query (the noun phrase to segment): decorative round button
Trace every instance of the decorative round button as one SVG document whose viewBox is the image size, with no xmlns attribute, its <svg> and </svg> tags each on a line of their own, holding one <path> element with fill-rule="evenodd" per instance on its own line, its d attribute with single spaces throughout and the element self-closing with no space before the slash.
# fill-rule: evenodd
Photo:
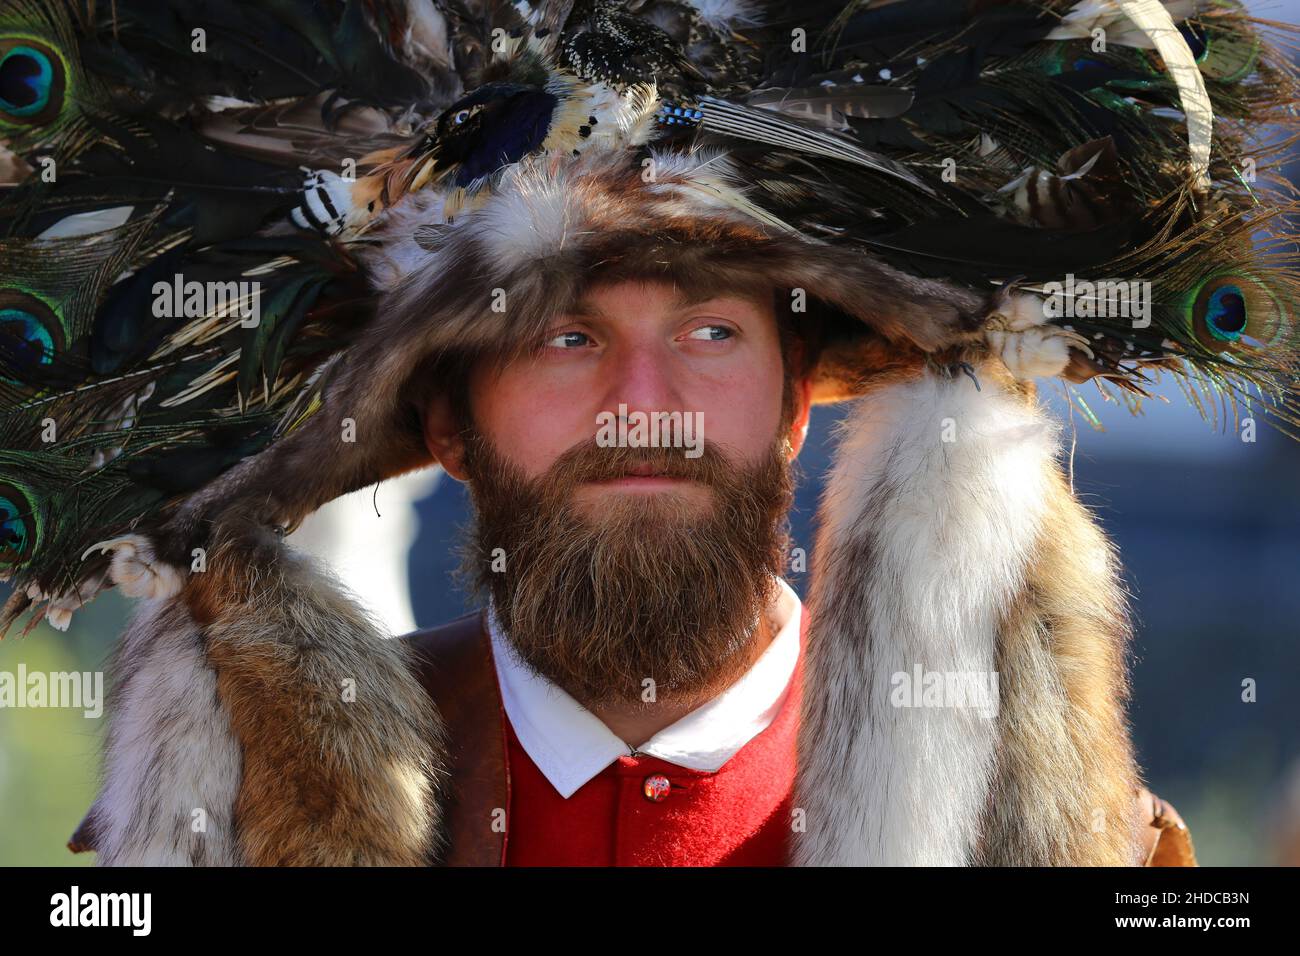
<svg viewBox="0 0 1300 956">
<path fill-rule="evenodd" d="M 653 802 L 661 802 L 668 796 L 671 786 L 669 779 L 665 775 L 655 774 L 646 777 L 643 783 L 643 792 L 646 798 Z"/>
</svg>

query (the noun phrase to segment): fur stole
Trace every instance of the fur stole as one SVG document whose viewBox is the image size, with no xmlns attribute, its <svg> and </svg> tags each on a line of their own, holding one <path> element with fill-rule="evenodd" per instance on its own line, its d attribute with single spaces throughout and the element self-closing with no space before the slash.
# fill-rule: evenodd
<svg viewBox="0 0 1300 956">
<path fill-rule="evenodd" d="M 112 661 L 102 789 L 90 815 L 101 865 L 418 865 L 435 859 L 444 743 L 441 721 L 417 680 L 403 642 L 386 639 L 334 580 L 268 530 L 246 527 L 242 533 L 224 533 L 206 559 L 206 570 L 191 574 L 180 593 L 143 600 Z M 140 594 L 167 590 L 146 547 L 117 551 L 113 573 Z"/>
<path fill-rule="evenodd" d="M 806 865 L 1132 865 L 1139 841 L 1131 811 L 1137 778 L 1125 720 L 1127 619 L 1112 549 L 1065 484 L 1057 460 L 1056 426 L 1035 403 L 1032 385 L 1015 382 L 992 362 L 979 368 L 980 389 L 968 376 L 909 375 L 878 385 L 858 401 L 845 423 L 835 465 L 819 510 L 810 605 L 806 693 L 800 737 L 795 862 Z M 942 698 L 933 706 L 906 686 L 916 673 L 936 676 L 936 686 L 994 687 L 993 712 L 966 700 Z"/>
</svg>

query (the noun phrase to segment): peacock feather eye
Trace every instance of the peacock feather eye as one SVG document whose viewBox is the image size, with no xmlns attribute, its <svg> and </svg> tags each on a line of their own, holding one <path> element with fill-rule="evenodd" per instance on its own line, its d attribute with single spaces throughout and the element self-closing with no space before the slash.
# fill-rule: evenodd
<svg viewBox="0 0 1300 956">
<path fill-rule="evenodd" d="M 1187 44 L 1194 57 L 1198 63 L 1203 62 L 1209 50 L 1209 43 L 1206 31 L 1201 25 L 1193 20 L 1187 20 L 1178 25 L 1179 32 Z"/>
<path fill-rule="evenodd" d="M 1216 338 L 1229 341 L 1237 341 L 1246 326 L 1246 310 L 1244 296 L 1239 286 L 1232 284 L 1215 289 L 1210 296 L 1206 308 L 1205 323 L 1210 333 Z"/>
<path fill-rule="evenodd" d="M 40 126 L 52 123 L 58 119 L 63 109 L 67 84 L 67 64 L 54 48 L 34 38 L 9 36 L 0 38 L 0 120 L 19 126 Z"/>
<path fill-rule="evenodd" d="M 61 354 L 65 346 L 62 322 L 54 309 L 36 297 L 21 291 L 0 289 L 0 381 L 23 388 L 39 389 L 43 383 L 47 373 Z"/>
<path fill-rule="evenodd" d="M 0 483 L 0 565 L 20 565 L 30 557 L 35 545 L 35 529 L 31 519 L 34 513 L 28 497 L 17 487 L 8 483 Z"/>
<path fill-rule="evenodd" d="M 1203 73 L 1210 47 L 1210 38 L 1205 28 L 1192 20 L 1186 20 L 1177 25 L 1178 32 L 1186 43 L 1195 60 L 1202 68 Z M 1154 49 L 1141 51 L 1150 73 L 1161 74 L 1165 72 L 1164 60 Z"/>
<path fill-rule="evenodd" d="M 1263 347 L 1275 344 L 1285 328 L 1285 311 L 1271 288 L 1261 281 L 1245 273 L 1217 275 L 1205 281 L 1196 292 L 1191 308 L 1191 319 L 1196 336 L 1202 345 L 1214 352 L 1242 346 Z"/>
<path fill-rule="evenodd" d="M 1235 83 L 1252 74 L 1255 70 L 1261 50 L 1261 42 L 1258 36 L 1247 34 L 1217 23 L 1212 28 L 1188 19 L 1179 26 L 1179 32 L 1187 43 L 1203 75 L 1208 79 L 1223 83 Z M 1155 51 L 1143 51 L 1152 73 L 1164 73 L 1163 61 Z"/>
<path fill-rule="evenodd" d="M 1202 72 L 1207 78 L 1224 83 L 1236 83 L 1255 72 L 1261 50 L 1261 42 L 1258 36 L 1244 36 L 1239 33 L 1217 32 L 1211 35 L 1206 55 L 1198 60 Z"/>
</svg>

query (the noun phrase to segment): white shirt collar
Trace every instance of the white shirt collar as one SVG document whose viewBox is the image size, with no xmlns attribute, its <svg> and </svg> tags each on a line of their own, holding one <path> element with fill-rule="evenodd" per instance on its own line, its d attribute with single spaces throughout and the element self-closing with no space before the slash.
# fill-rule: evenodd
<svg viewBox="0 0 1300 956">
<path fill-rule="evenodd" d="M 785 700 L 800 652 L 802 604 L 792 588 L 778 577 L 779 592 L 775 602 L 776 636 L 747 672 L 721 694 L 659 731 L 637 750 L 682 767 L 709 772 L 715 772 L 773 721 Z M 592 713 L 559 686 L 526 667 L 502 633 L 493 608 L 488 606 L 488 626 L 503 704 L 517 738 L 531 759 L 563 797 L 567 798 L 619 757 L 631 754 L 631 748 Z"/>
</svg>

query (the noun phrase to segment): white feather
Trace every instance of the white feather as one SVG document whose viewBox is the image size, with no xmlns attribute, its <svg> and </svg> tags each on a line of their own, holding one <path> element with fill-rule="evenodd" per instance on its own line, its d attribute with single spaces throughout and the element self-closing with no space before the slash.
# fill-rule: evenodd
<svg viewBox="0 0 1300 956">
<path fill-rule="evenodd" d="M 39 240 L 64 239 L 101 233 L 121 226 L 128 220 L 134 208 L 128 205 L 114 207 L 69 215 L 61 219 L 46 229 L 35 238 Z"/>
<path fill-rule="evenodd" d="M 697 10 L 704 21 L 719 30 L 726 30 L 741 26 L 753 26 L 760 25 L 762 21 L 755 6 L 746 0 L 688 0 L 689 5 Z"/>
</svg>

